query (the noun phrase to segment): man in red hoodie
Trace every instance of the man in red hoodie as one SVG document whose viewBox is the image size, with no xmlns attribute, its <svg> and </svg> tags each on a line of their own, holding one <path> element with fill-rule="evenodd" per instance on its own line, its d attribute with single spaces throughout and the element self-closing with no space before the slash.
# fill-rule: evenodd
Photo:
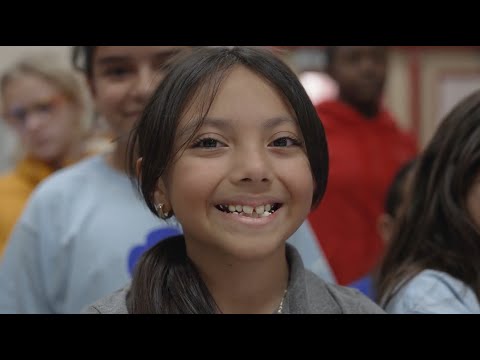
<svg viewBox="0 0 480 360">
<path fill-rule="evenodd" d="M 319 207 L 309 215 L 309 221 L 327 258 L 339 284 L 348 285 L 366 274 L 376 265 L 383 253 L 384 245 L 376 230 L 376 221 L 381 212 L 387 189 L 394 175 L 400 166 L 415 155 L 417 150 L 414 138 L 399 129 L 390 113 L 383 107 L 381 103 L 387 68 L 387 48 L 378 46 L 339 46 L 327 48 L 327 72 L 337 82 L 339 93 L 338 100 L 326 101 L 317 105 L 317 110 L 326 130 L 330 159 L 330 170 L 326 194 Z"/>
</svg>

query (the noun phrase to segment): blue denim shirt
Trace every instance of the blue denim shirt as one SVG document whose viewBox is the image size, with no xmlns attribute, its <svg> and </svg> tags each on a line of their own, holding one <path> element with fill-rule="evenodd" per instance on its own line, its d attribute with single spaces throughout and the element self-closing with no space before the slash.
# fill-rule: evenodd
<svg viewBox="0 0 480 360">
<path fill-rule="evenodd" d="M 392 299 L 386 304 L 385 309 L 387 313 L 406 314 L 480 314 L 480 302 L 471 288 L 461 281 L 443 272 L 432 270 L 424 270 L 406 283 Z"/>
</svg>

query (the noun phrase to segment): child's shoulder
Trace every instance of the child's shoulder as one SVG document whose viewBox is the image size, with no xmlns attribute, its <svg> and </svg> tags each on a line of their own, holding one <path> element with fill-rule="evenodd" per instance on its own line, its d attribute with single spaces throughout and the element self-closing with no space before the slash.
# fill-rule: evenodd
<svg viewBox="0 0 480 360">
<path fill-rule="evenodd" d="M 130 289 L 130 285 L 128 285 L 123 288 L 99 300 L 85 308 L 81 313 L 88 314 L 128 314 L 126 302 L 127 295 Z"/>
<path fill-rule="evenodd" d="M 87 182 L 92 181 L 93 175 L 98 174 L 103 171 L 105 166 L 103 158 L 100 156 L 93 156 L 77 163 L 59 170 L 54 173 L 41 182 L 35 190 L 34 193 L 41 197 L 50 196 L 63 192 L 79 191 Z"/>
<path fill-rule="evenodd" d="M 359 291 L 355 289 L 326 282 L 306 269 L 306 281 L 310 297 L 309 302 L 312 306 L 312 310 L 320 312 L 340 313 L 365 314 L 381 314 L 385 313 L 380 307 Z"/>
<path fill-rule="evenodd" d="M 416 275 L 402 286 L 389 302 L 386 308 L 389 313 L 480 313 L 480 304 L 473 290 L 463 282 L 444 272 L 430 269 L 426 269 Z"/>
</svg>

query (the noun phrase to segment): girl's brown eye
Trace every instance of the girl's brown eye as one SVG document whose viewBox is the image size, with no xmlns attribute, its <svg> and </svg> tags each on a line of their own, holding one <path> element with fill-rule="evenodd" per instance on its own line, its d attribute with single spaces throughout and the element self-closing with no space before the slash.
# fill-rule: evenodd
<svg viewBox="0 0 480 360">
<path fill-rule="evenodd" d="M 192 148 L 216 148 L 225 146 L 226 145 L 216 139 L 210 138 L 203 138 L 198 140 L 193 143 Z"/>
<path fill-rule="evenodd" d="M 279 138 L 270 143 L 271 145 L 272 146 L 277 147 L 281 147 L 298 146 L 302 144 L 297 140 L 293 138 L 289 137 L 282 137 L 280 138 Z"/>
</svg>

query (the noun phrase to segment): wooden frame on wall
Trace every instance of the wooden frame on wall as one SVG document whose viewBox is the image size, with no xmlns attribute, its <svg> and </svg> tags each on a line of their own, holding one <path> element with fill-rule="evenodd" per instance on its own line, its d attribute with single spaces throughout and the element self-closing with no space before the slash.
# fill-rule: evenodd
<svg viewBox="0 0 480 360">
<path fill-rule="evenodd" d="M 456 104 L 474 91 L 480 89 L 480 70 L 460 69 L 445 69 L 441 72 L 437 74 L 435 81 L 436 85 L 436 94 L 434 103 L 435 115 L 435 126 L 438 126 L 439 123 Z"/>
</svg>

